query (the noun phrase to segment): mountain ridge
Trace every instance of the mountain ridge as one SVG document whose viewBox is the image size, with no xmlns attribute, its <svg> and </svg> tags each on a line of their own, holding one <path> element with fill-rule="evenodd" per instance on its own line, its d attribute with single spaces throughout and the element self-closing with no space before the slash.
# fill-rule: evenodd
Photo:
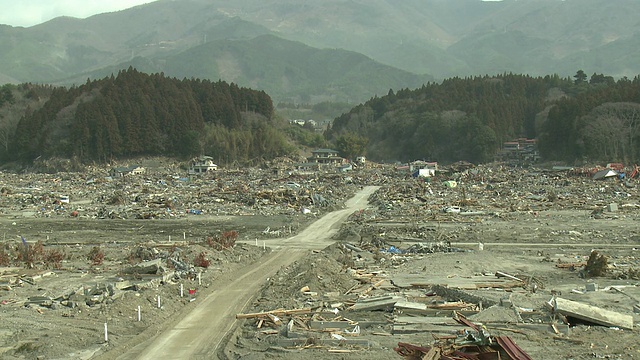
<svg viewBox="0 0 640 360">
<path fill-rule="evenodd" d="M 616 77 L 633 77 L 640 72 L 636 59 L 640 25 L 634 14 L 640 13 L 640 2 L 629 0 L 610 1 L 598 0 L 533 0 L 525 1 L 505 0 L 497 2 L 474 0 L 406 0 L 398 4 L 383 0 L 330 0 L 312 3 L 300 3 L 292 0 L 182 1 L 161 0 L 125 10 L 97 15 L 84 19 L 62 17 L 28 28 L 0 27 L 0 47 L 6 50 L 0 56 L 0 75 L 6 80 L 20 82 L 47 82 L 66 85 L 81 82 L 94 73 L 104 75 L 105 71 L 127 64 L 137 57 L 144 58 L 157 72 L 174 72 L 191 77 L 204 77 L 202 73 L 186 73 L 187 68 L 167 70 L 164 64 L 209 42 L 232 39 L 247 42 L 246 47 L 258 36 L 270 34 L 291 42 L 289 47 L 280 50 L 293 57 L 299 49 L 295 42 L 318 49 L 341 49 L 362 54 L 372 60 L 371 68 L 377 63 L 388 66 L 387 71 L 397 74 L 399 70 L 427 79 L 442 80 L 450 77 L 502 73 L 524 73 L 532 75 L 558 74 L 563 77 L 573 75 L 579 68 L 588 73 L 602 73 Z M 379 84 L 359 83 L 363 90 L 346 90 L 361 93 L 354 101 L 359 102 L 379 93 Z M 263 89 L 278 95 L 289 92 L 282 82 L 263 85 Z M 400 88 L 415 86 L 411 81 L 398 85 L 393 80 L 384 86 Z M 206 67 L 210 57 L 191 59 L 201 67 Z M 321 98 L 330 98 L 333 90 L 325 85 Z M 258 56 L 242 61 L 246 64 L 263 60 Z M 303 88 L 290 90 L 304 92 L 303 97 L 315 96 Z M 235 74 L 239 78 L 252 78 L 247 74 Z M 251 86 L 250 81 L 239 85 Z"/>
</svg>

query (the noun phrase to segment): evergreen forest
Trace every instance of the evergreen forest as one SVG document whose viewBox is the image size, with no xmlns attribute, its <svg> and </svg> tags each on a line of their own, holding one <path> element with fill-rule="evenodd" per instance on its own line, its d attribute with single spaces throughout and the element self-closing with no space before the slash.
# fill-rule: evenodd
<svg viewBox="0 0 640 360">
<path fill-rule="evenodd" d="M 4 160 L 29 162 L 40 157 L 74 158 L 83 161 L 107 162 L 119 158 L 152 155 L 172 156 L 184 158 L 200 155 L 210 155 L 220 164 L 238 163 L 251 164 L 281 156 L 297 155 L 300 150 L 318 147 L 333 147 L 348 159 L 363 155 L 374 161 L 410 161 L 419 159 L 449 163 L 462 160 L 477 163 L 492 161 L 504 142 L 519 138 L 537 139 L 540 153 L 544 161 L 582 162 L 587 161 L 637 163 L 640 156 L 640 77 L 616 79 L 602 74 L 587 75 L 579 70 L 574 77 L 562 78 L 556 75 L 541 77 L 511 74 L 447 79 L 440 83 L 428 83 L 416 89 L 389 90 L 387 95 L 373 98 L 350 109 L 338 104 L 345 109 L 322 135 L 309 128 L 289 124 L 277 115 L 269 94 L 220 81 L 170 78 L 161 73 L 146 74 L 130 68 L 108 77 L 69 88 L 29 84 L 3 86 L 0 90 L 0 154 Z M 323 109 L 332 105 L 323 103 Z"/>
<path fill-rule="evenodd" d="M 274 124 L 272 100 L 266 93 L 236 86 L 223 81 L 213 82 L 206 80 L 168 78 L 161 73 L 148 75 L 131 68 L 100 80 L 88 81 L 83 85 L 69 88 L 54 88 L 45 104 L 37 110 L 25 114 L 17 124 L 12 144 L 12 158 L 29 161 L 41 156 L 46 157 L 58 156 L 90 161 L 106 162 L 116 158 L 146 155 L 160 155 L 184 157 L 207 154 L 223 161 L 245 161 L 255 158 L 266 158 L 284 155 L 292 150 L 281 131 Z"/>
<path fill-rule="evenodd" d="M 561 78 L 556 75 L 542 77 L 508 74 L 448 79 L 440 83 L 429 83 L 415 90 L 404 89 L 396 91 L 390 90 L 387 96 L 373 98 L 335 119 L 325 137 L 334 144 L 348 157 L 366 153 L 369 158 L 380 161 L 410 161 L 418 159 L 431 160 L 447 163 L 463 160 L 478 163 L 491 161 L 504 142 L 520 138 L 537 139 L 540 153 L 544 160 L 572 162 L 581 161 L 614 161 L 637 162 L 640 154 L 640 78 L 615 80 L 611 77 L 595 73 L 589 77 L 581 70 L 572 78 Z"/>
</svg>

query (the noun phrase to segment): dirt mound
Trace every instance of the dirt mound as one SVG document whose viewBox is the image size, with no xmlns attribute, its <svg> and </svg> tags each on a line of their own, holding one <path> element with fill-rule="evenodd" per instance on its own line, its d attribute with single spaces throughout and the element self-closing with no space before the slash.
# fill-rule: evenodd
<svg viewBox="0 0 640 360">
<path fill-rule="evenodd" d="M 267 311 L 278 308 L 304 308 L 310 293 L 315 293 L 319 295 L 330 292 L 338 292 L 343 293 L 359 283 L 349 272 L 345 261 L 351 258 L 341 244 L 335 244 L 320 252 L 311 254 L 302 260 L 278 271 L 265 286 L 256 304 L 255 311 Z"/>
</svg>

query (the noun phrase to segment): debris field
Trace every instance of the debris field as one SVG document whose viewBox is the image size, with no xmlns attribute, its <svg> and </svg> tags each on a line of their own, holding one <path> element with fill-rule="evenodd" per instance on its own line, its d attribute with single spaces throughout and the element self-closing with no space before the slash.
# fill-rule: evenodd
<svg viewBox="0 0 640 360">
<path fill-rule="evenodd" d="M 108 177 L 108 169 L 87 168 L 83 171 L 48 174 L 0 174 L 3 243 L 0 261 L 0 306 L 3 328 L 0 332 L 0 357 L 8 359 L 88 359 L 106 345 L 124 343 L 152 329 L 160 330 L 215 288 L 216 278 L 257 261 L 269 250 L 268 244 L 290 236 L 323 214 L 336 209 L 363 184 L 381 187 L 369 200 L 370 206 L 352 214 L 339 231 L 334 245 L 313 253 L 274 274 L 246 312 L 236 315 L 242 321 L 223 351 L 229 359 L 303 359 L 314 358 L 377 359 L 557 359 L 628 358 L 640 356 L 637 325 L 640 320 L 640 239 L 637 234 L 640 215 L 637 180 L 594 179 L 569 171 L 506 167 L 500 164 L 444 168 L 431 178 L 414 178 L 390 165 L 371 164 L 348 173 L 324 171 L 305 173 L 268 167 L 217 171 L 200 177 L 183 177 L 179 165 L 154 158 L 144 174 L 119 178 Z"/>
</svg>

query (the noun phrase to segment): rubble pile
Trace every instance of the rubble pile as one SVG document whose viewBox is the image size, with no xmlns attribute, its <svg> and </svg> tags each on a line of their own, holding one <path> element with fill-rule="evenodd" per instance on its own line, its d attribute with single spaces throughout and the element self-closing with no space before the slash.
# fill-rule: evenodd
<svg viewBox="0 0 640 360">
<path fill-rule="evenodd" d="M 569 242 L 578 239 L 589 241 L 601 241 L 613 235 L 608 233 L 606 226 L 573 227 L 569 229 L 548 227 L 544 224 L 558 213 L 575 215 L 576 221 L 611 220 L 623 217 L 639 218 L 637 210 L 640 206 L 638 188 L 632 180 L 620 181 L 614 178 L 598 180 L 577 176 L 573 172 L 538 169 L 511 168 L 493 165 L 482 165 L 459 172 L 449 171 L 434 177 L 418 178 L 396 174 L 369 199 L 374 207 L 352 215 L 340 234 L 339 239 L 351 241 L 385 242 L 396 241 L 432 243 L 447 242 L 485 242 L 492 229 L 482 230 L 483 225 L 496 222 L 503 223 L 513 221 L 530 223 L 520 229 L 514 228 L 513 242 L 531 241 L 533 237 L 546 240 L 555 239 L 561 242 Z M 634 236 L 628 232 L 618 232 L 612 241 L 625 243 Z"/>
<path fill-rule="evenodd" d="M 636 199 L 638 195 L 637 187 L 633 183 L 617 181 L 613 179 L 599 180 L 575 176 L 570 173 L 546 171 L 541 169 L 530 169 L 510 168 L 491 165 L 476 167 L 459 172 L 453 172 L 431 178 L 417 179 L 405 178 L 396 180 L 392 186 L 385 186 L 379 193 L 372 197 L 371 202 L 379 209 L 380 219 L 391 218 L 409 221 L 427 218 L 440 221 L 447 221 L 452 213 L 471 216 L 499 216 L 505 213 L 517 211 L 536 211 L 570 209 L 593 210 L 604 210 L 610 203 L 624 203 L 624 208 L 637 208 L 639 205 Z M 451 207 L 457 207 L 458 211 L 445 211 Z"/>
<path fill-rule="evenodd" d="M 569 300 L 572 295 L 598 291 L 587 284 L 585 291 L 572 290 L 568 295 L 557 289 L 548 277 L 498 271 L 462 276 L 444 276 L 440 273 L 406 271 L 437 253 L 404 250 L 390 256 L 404 258 L 400 267 L 394 260 L 384 261 L 378 250 L 365 250 L 347 243 L 334 245 L 283 270 L 271 278 L 253 307 L 252 312 L 237 315 L 237 319 L 247 319 L 243 326 L 243 335 L 260 343 L 262 351 L 282 346 L 301 350 L 322 349 L 332 352 L 375 352 L 382 338 L 423 339 L 417 343 L 400 341 L 394 350 L 407 359 L 479 359 L 499 352 L 502 359 L 532 359 L 518 342 L 529 339 L 560 341 L 575 344 L 585 343 L 574 335 L 584 331 L 580 326 L 630 330 L 629 336 L 633 337 L 636 319 L 626 311 L 617 311 L 587 304 L 584 300 Z M 623 293 L 616 301 L 628 295 L 617 285 L 603 291 Z M 256 350 L 255 345 L 242 341 L 240 347 L 246 350 Z M 548 272 L 561 271 L 551 263 L 546 266 Z M 448 254 L 446 245 L 439 254 Z M 576 279 L 580 278 L 576 271 L 571 274 Z M 483 255 L 468 253 L 478 259 Z M 638 294 L 637 286 L 630 286 Z"/>
<path fill-rule="evenodd" d="M 342 202 L 364 185 L 381 186 L 370 198 L 371 206 L 352 213 L 335 237 L 337 243 L 321 251 L 310 251 L 303 259 L 270 276 L 261 294 L 239 318 L 244 320 L 233 344 L 235 357 L 249 359 L 270 356 L 303 360 L 326 352 L 371 359 L 405 358 L 529 358 L 618 358 L 637 353 L 637 324 L 640 319 L 640 261 L 638 239 L 640 204 L 635 180 L 592 179 L 569 172 L 459 163 L 427 178 L 416 178 L 391 166 L 376 164 L 347 173 L 291 171 L 291 160 L 281 158 L 262 169 L 220 170 L 198 176 L 183 176 L 179 166 L 171 164 L 136 175 L 114 177 L 105 169 L 89 168 L 83 173 L 29 174 L 0 173 L 0 226 L 4 233 L 0 273 L 0 306 L 7 315 L 7 336 L 0 335 L 0 357 L 19 358 L 27 355 L 65 358 L 71 341 L 78 341 L 74 348 L 94 348 L 106 318 L 123 338 L 138 333 L 150 324 L 161 322 L 191 303 L 217 276 L 251 264 L 270 251 L 262 239 L 287 237 L 322 214 L 342 208 Z M 50 330 L 26 325 L 36 323 L 61 324 L 62 319 L 72 324 L 59 332 L 66 335 L 45 351 L 38 346 Z M 19 258 L 20 250 L 37 244 L 64 256 L 57 262 Z M 19 342 L 12 341 L 26 328 Z"/>
<path fill-rule="evenodd" d="M 340 244 L 308 257 L 273 277 L 250 313 L 237 315 L 244 321 L 238 353 L 249 351 L 269 352 L 283 347 L 295 352 L 286 357 L 292 359 L 314 356 L 304 352 L 318 350 L 333 353 L 362 353 L 361 358 L 389 358 L 389 348 L 408 359 L 437 359 L 622 358 L 640 350 L 636 344 L 637 324 L 640 319 L 640 284 L 636 275 L 640 267 L 635 224 L 639 218 L 637 185 L 612 179 L 603 181 L 576 176 L 569 172 L 459 164 L 432 178 L 414 178 L 396 173 L 377 183 L 381 188 L 370 197 L 370 207 L 351 214 L 335 237 Z"/>
<path fill-rule="evenodd" d="M 96 247 L 89 251 L 87 259 L 79 258 L 65 260 L 63 266 L 53 271 L 46 269 L 43 263 L 36 263 L 33 269 L 14 267 L 2 268 L 0 284 L 7 293 L 1 294 L 2 304 L 34 304 L 56 310 L 62 307 L 76 308 L 80 303 L 91 307 L 105 302 L 109 304 L 121 298 L 124 291 L 133 291 L 154 290 L 161 286 L 183 282 L 192 283 L 200 276 L 208 271 L 223 268 L 230 262 L 237 262 L 239 257 L 243 256 L 255 259 L 259 255 L 250 251 L 246 245 L 233 248 L 233 252 L 227 251 L 217 251 L 204 245 L 177 243 L 170 247 L 166 246 L 140 245 L 121 247 L 117 250 L 106 247 L 100 253 L 106 252 L 107 256 L 96 260 Z M 193 258 L 199 253 L 205 253 L 210 262 L 209 268 L 198 267 L 193 264 Z M 34 291 L 47 295 L 29 296 Z"/>
<path fill-rule="evenodd" d="M 128 245 L 107 243 L 100 246 L 68 245 L 50 245 L 46 247 L 63 249 L 65 257 L 60 268 L 48 269 L 40 262 L 35 262 L 33 268 L 28 269 L 15 262 L 11 267 L 0 267 L 0 307 L 4 315 L 3 330 L 11 337 L 0 337 L 0 357 L 4 359 L 20 358 L 27 354 L 31 357 L 58 358 L 76 358 L 72 351 L 96 351 L 101 347 L 96 341 L 102 337 L 103 323 L 109 321 L 114 340 L 118 342 L 118 336 L 128 337 L 139 333 L 151 325 L 160 324 L 196 300 L 200 292 L 208 288 L 216 277 L 257 260 L 265 253 L 263 249 L 242 244 L 223 250 L 216 250 L 202 240 L 197 242 L 149 243 L 138 242 Z M 194 259 L 203 253 L 207 261 L 207 267 L 196 266 Z M 65 333 L 64 339 L 52 339 L 52 334 Z M 33 326 L 45 322 L 47 326 Z"/>
<path fill-rule="evenodd" d="M 179 171 L 160 169 L 135 175 L 111 176 L 108 171 L 91 168 L 85 173 L 24 174 L 0 173 L 0 182 L 2 186 L 0 205 L 5 216 L 46 218 L 63 216 L 96 219 L 161 219 L 182 218 L 197 215 L 222 216 L 237 215 L 297 215 L 305 208 L 307 213 L 320 214 L 339 207 L 341 199 L 348 198 L 355 189 L 353 178 L 333 173 L 324 173 L 284 175 L 274 175 L 267 170 L 254 169 L 232 170 L 221 170 L 198 176 L 181 176 Z"/>
</svg>

